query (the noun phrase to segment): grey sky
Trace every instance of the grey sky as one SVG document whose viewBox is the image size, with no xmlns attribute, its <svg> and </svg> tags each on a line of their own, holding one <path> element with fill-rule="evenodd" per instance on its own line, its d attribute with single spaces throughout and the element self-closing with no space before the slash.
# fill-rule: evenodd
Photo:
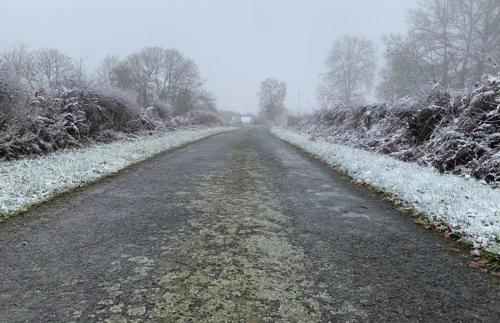
<svg viewBox="0 0 500 323">
<path fill-rule="evenodd" d="M 73 57 L 84 57 L 89 68 L 95 67 L 105 54 L 117 54 L 123 57 L 146 46 L 175 47 L 197 62 L 204 77 L 208 79 L 207 86 L 217 95 L 219 108 L 254 112 L 258 109 L 256 95 L 260 82 L 267 77 L 273 77 L 285 81 L 288 85 L 287 106 L 294 111 L 297 106 L 297 93 L 300 88 L 303 109 L 315 104 L 315 92 L 319 76 L 324 70 L 324 62 L 334 40 L 344 34 L 364 35 L 377 41 L 377 49 L 382 52 L 380 41 L 382 34 L 405 31 L 406 11 L 414 5 L 414 0 L 239 0 L 135 0 L 0 0 L 0 50 L 8 48 L 13 44 L 24 42 L 33 48 L 44 47 L 56 48 Z"/>
</svg>

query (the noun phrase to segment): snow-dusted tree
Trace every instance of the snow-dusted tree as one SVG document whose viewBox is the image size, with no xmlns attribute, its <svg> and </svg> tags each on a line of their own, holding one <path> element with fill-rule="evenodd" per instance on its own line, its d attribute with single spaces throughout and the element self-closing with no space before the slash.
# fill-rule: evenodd
<svg viewBox="0 0 500 323">
<path fill-rule="evenodd" d="M 420 0 L 418 8 L 409 11 L 409 29 L 418 46 L 422 48 L 423 56 L 426 61 L 426 63 L 433 66 L 432 75 L 434 83 L 439 82 L 443 87 L 448 88 L 450 84 L 450 72 L 453 66 L 455 66 L 457 57 L 455 48 L 452 43 L 453 39 L 453 31 L 452 24 L 453 20 L 452 7 L 449 0 Z"/>
<path fill-rule="evenodd" d="M 64 84 L 75 76 L 76 67 L 72 59 L 68 56 L 55 49 L 40 49 L 35 52 L 35 56 L 37 71 L 37 79 L 39 87 L 46 87 L 50 89 L 58 88 L 64 85 Z"/>
<path fill-rule="evenodd" d="M 345 36 L 335 42 L 326 62 L 328 71 L 323 77 L 322 83 L 318 90 L 319 102 L 327 105 L 322 108 L 328 108 L 334 105 L 351 105 L 363 103 L 365 95 L 370 91 L 373 84 L 374 74 L 376 65 L 375 60 L 375 52 L 373 43 L 369 40 L 362 37 Z"/>
<path fill-rule="evenodd" d="M 143 65 L 142 59 L 139 53 L 135 53 L 130 55 L 114 69 L 115 73 L 117 87 L 127 91 L 134 91 L 136 94 L 138 104 L 145 106 L 151 104 L 153 101 L 153 97 L 150 90 L 150 76 Z"/>
<path fill-rule="evenodd" d="M 483 73 L 488 72 L 488 53 L 495 52 L 495 47 L 500 40 L 500 1 L 496 0 L 421 0 L 419 8 L 410 12 L 410 31 L 416 35 L 419 44 L 424 50 L 427 61 L 434 66 L 436 73 L 435 79 L 445 87 L 464 87 L 474 82 L 479 81 Z"/>
<path fill-rule="evenodd" d="M 384 38 L 386 50 L 385 55 L 386 64 L 381 71 L 381 80 L 377 87 L 377 98 L 383 101 L 393 102 L 403 97 L 417 94 L 423 92 L 431 86 L 428 85 L 436 83 L 433 65 L 429 64 L 424 58 L 421 48 L 411 33 L 407 36 L 399 35 L 391 35 Z"/>
<path fill-rule="evenodd" d="M 32 90 L 35 90 L 37 85 L 36 80 L 37 67 L 34 55 L 32 51 L 24 44 L 16 46 L 0 54 L 0 72 L 4 74 L 9 74 L 9 77 L 17 79 L 18 82 L 28 87 Z"/>
<path fill-rule="evenodd" d="M 187 113 L 192 110 L 200 110 L 214 112 L 216 111 L 216 98 L 211 92 L 204 89 L 197 89 L 196 91 L 190 90 L 186 88 L 186 89 L 180 91 L 177 96 L 176 103 L 173 107 L 173 115 L 182 115 Z"/>
<path fill-rule="evenodd" d="M 97 68 L 96 72 L 97 76 L 97 81 L 100 83 L 112 86 L 117 88 L 117 79 L 116 70 L 120 63 L 120 58 L 116 55 L 107 55 L 101 60 L 100 64 Z"/>
<path fill-rule="evenodd" d="M 74 60 L 74 71 L 73 76 L 70 82 L 70 85 L 75 86 L 81 88 L 86 88 L 90 86 L 91 84 L 95 82 L 95 78 L 94 80 L 89 74 L 85 66 L 85 58 L 81 57 L 80 57 L 76 60 Z"/>
<path fill-rule="evenodd" d="M 137 94 L 139 103 L 143 105 L 148 105 L 156 100 L 168 103 L 180 110 L 190 109 L 192 103 L 187 104 L 198 95 L 202 88 L 202 81 L 196 64 L 191 60 L 184 57 L 180 52 L 175 49 L 166 49 L 158 47 L 147 47 L 137 53 L 131 54 L 123 61 L 117 64 L 114 60 L 108 60 L 106 65 L 115 65 L 112 67 L 104 66 L 100 67 L 106 71 L 100 73 L 108 79 L 112 79 L 116 86 L 128 90 L 133 89 Z M 111 71 L 110 75 L 106 72 Z"/>
<path fill-rule="evenodd" d="M 268 78 L 262 82 L 258 94 L 260 110 L 260 116 L 263 120 L 272 124 L 280 123 L 283 119 L 286 113 L 286 110 L 284 106 L 284 102 L 286 95 L 286 84 L 275 79 Z"/>
<path fill-rule="evenodd" d="M 87 87 L 95 81 L 99 82 L 101 87 L 110 90 L 117 88 L 123 91 L 141 106 L 155 105 L 163 108 L 166 114 L 174 112 L 179 114 L 183 114 L 193 109 L 213 111 L 215 107 L 215 100 L 212 94 L 205 90 L 196 64 L 176 50 L 157 47 L 148 47 L 121 60 L 116 56 L 106 56 L 96 71 L 97 80 L 92 80 L 86 72 L 83 59 L 75 60 L 54 49 L 40 49 L 36 51 L 29 51 L 26 46 L 19 46 L 0 54 L 0 74 L 9 76 L 9 79 L 24 85 L 28 84 L 31 92 L 35 92 L 41 88 L 54 89 L 64 86 L 73 87 Z"/>
<path fill-rule="evenodd" d="M 416 9 L 409 11 L 409 30 L 407 36 L 391 36 L 386 38 L 386 66 L 383 70 L 383 80 L 379 86 L 378 93 L 381 98 L 399 98 L 406 95 L 414 95 L 426 89 L 430 89 L 437 83 L 444 87 L 451 88 L 457 88 L 470 87 L 480 80 L 483 75 L 489 73 L 498 73 L 494 65 L 500 58 L 500 1 L 496 0 L 420 0 Z"/>
<path fill-rule="evenodd" d="M 19 78 L 15 76 L 11 73 L 5 73 L 0 70 L 0 132 L 2 131 L 8 120 L 17 114 L 25 113 L 22 108 L 24 107 L 28 97 L 28 94 L 25 90 L 25 85 L 20 83 Z"/>
<path fill-rule="evenodd" d="M 462 35 L 460 40 L 464 49 L 468 55 L 462 55 L 463 59 L 471 57 L 471 59 L 464 62 L 462 67 L 463 75 L 460 80 L 463 86 L 469 78 L 469 82 L 478 82 L 485 73 L 499 73 L 497 64 L 500 60 L 500 1 L 496 0 L 457 0 L 455 4 L 455 9 L 458 13 L 455 21 L 459 32 L 458 35 Z"/>
<path fill-rule="evenodd" d="M 178 97 L 181 93 L 191 92 L 196 94 L 200 88 L 201 89 L 202 82 L 197 65 L 190 59 L 185 58 L 177 49 L 161 49 L 160 53 L 159 67 L 154 69 L 153 78 L 153 83 L 156 96 L 159 100 L 169 102 L 175 105 Z"/>
</svg>

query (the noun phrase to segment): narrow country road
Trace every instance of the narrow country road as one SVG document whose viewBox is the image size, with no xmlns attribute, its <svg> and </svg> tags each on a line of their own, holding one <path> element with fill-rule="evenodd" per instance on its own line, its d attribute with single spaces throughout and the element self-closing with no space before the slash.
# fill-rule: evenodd
<svg viewBox="0 0 500 323">
<path fill-rule="evenodd" d="M 118 175 L 32 210 L 22 218 L 12 220 L 0 226 L 0 322 L 65 322 L 72 321 L 147 322 L 308 322 L 409 321 L 498 322 L 500 315 L 500 286 L 485 275 L 468 267 L 467 261 L 443 249 L 444 240 L 418 226 L 378 197 L 347 180 L 274 137 L 265 128 L 246 128 L 211 137 L 157 157 L 128 169 Z"/>
</svg>

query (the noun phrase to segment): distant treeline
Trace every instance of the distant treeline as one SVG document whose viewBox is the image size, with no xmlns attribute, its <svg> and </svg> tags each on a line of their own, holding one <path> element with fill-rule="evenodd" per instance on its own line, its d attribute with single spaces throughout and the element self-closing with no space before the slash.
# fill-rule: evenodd
<svg viewBox="0 0 500 323">
<path fill-rule="evenodd" d="M 119 89 L 131 97 L 133 101 L 141 106 L 163 106 L 164 110 L 172 111 L 176 115 L 181 115 L 192 110 L 215 110 L 216 104 L 214 96 L 203 87 L 203 82 L 196 63 L 183 55 L 177 49 L 154 47 L 147 47 L 122 59 L 114 55 L 106 56 L 95 71 L 89 71 L 84 68 L 84 59 L 75 59 L 68 56 L 56 49 L 43 49 L 31 50 L 25 45 L 18 45 L 0 54 L 0 74 L 4 82 L 15 84 L 29 95 L 36 95 L 44 92 L 66 88 L 85 88 L 91 86 Z"/>
<path fill-rule="evenodd" d="M 483 76 L 489 74 L 497 75 L 500 71 L 500 0 L 419 0 L 415 9 L 409 11 L 407 19 L 408 23 L 408 30 L 406 34 L 393 34 L 384 37 L 385 51 L 385 65 L 378 73 L 382 77 L 376 88 L 377 99 L 386 102 L 394 102 L 404 97 L 421 95 L 427 93 L 437 84 L 446 89 L 454 89 L 471 88 L 482 81 Z M 326 63 L 327 70 L 318 89 L 318 97 L 321 108 L 329 108 L 341 105 L 346 106 L 365 103 L 367 95 L 373 90 L 375 77 L 377 70 L 374 45 L 371 40 L 361 37 L 346 36 L 336 41 Z"/>
<path fill-rule="evenodd" d="M 90 72 L 84 68 L 83 60 L 76 60 L 55 49 L 30 50 L 23 44 L 0 54 L 0 159 L 14 159 L 32 155 L 40 155 L 68 148 L 80 147 L 98 142 L 108 142 L 130 138 L 142 133 L 152 133 L 186 127 L 209 127 L 221 124 L 214 97 L 205 89 L 196 64 L 176 50 L 156 47 L 147 47 L 122 59 L 115 56 L 106 56 L 96 71 Z"/>
</svg>

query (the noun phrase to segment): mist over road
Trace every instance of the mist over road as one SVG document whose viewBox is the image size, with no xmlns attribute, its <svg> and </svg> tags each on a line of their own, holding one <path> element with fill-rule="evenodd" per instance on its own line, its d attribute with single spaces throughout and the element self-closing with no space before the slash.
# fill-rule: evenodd
<svg viewBox="0 0 500 323">
<path fill-rule="evenodd" d="M 318 321 L 473 321 L 496 322 L 500 316 L 500 286 L 455 255 L 443 250 L 444 239 L 416 225 L 389 204 L 365 189 L 354 185 L 331 170 L 274 137 L 264 127 L 252 127 L 220 134 L 163 154 L 123 171 L 118 175 L 32 210 L 24 216 L 0 226 L 0 322 L 99 321 L 108 319 L 112 322 L 179 321 L 313 322 Z"/>
</svg>

